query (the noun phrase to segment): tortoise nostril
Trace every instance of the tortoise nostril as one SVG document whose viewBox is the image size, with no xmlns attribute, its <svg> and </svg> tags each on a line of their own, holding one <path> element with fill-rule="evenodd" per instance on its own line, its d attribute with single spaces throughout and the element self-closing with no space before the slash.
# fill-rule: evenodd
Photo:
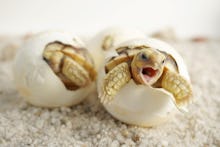
<svg viewBox="0 0 220 147">
<path fill-rule="evenodd" d="M 159 64 L 157 62 L 153 64 L 155 68 L 158 68 L 159 66 Z"/>
</svg>

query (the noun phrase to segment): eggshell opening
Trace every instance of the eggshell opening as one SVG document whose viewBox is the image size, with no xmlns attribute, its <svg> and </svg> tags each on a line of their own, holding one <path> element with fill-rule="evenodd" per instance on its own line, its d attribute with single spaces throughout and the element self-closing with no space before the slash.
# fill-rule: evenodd
<svg viewBox="0 0 220 147">
<path fill-rule="evenodd" d="M 162 41 L 152 38 L 148 38 L 144 39 L 135 39 L 131 41 L 127 41 L 120 44 L 115 48 L 117 48 L 123 46 L 137 46 L 144 45 L 157 49 L 161 51 L 167 52 L 169 54 L 175 59 L 179 70 L 179 74 L 185 78 L 186 80 L 190 81 L 190 79 L 187 68 L 182 57 L 181 56 L 175 49 L 168 44 Z"/>
<path fill-rule="evenodd" d="M 47 107 L 68 106 L 76 104 L 83 100 L 90 92 L 94 88 L 94 83 L 84 88 L 79 89 L 74 91 L 68 90 L 66 88 L 60 79 L 55 74 L 49 66 L 43 59 L 42 54 L 47 44 L 53 42 L 57 41 L 74 46 L 79 47 L 83 45 L 78 38 L 74 38 L 70 35 L 66 34 L 62 32 L 48 32 L 44 33 L 41 33 L 30 39 L 24 44 L 18 53 L 15 59 L 13 68 L 14 74 L 14 80 L 18 90 L 23 97 L 30 103 L 34 105 Z"/>
</svg>

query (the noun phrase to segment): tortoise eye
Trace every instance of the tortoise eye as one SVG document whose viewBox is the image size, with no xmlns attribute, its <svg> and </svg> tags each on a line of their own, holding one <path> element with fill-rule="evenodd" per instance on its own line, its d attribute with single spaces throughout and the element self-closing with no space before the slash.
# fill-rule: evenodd
<svg viewBox="0 0 220 147">
<path fill-rule="evenodd" d="M 140 56 L 141 59 L 143 60 L 147 60 L 148 58 L 146 54 L 142 53 Z"/>
</svg>

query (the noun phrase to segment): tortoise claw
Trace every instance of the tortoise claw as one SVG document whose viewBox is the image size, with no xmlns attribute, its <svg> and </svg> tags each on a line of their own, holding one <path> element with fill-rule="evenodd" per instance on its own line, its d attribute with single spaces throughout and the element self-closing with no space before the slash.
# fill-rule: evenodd
<svg viewBox="0 0 220 147">
<path fill-rule="evenodd" d="M 192 89 L 190 83 L 181 76 L 178 74 L 174 72 L 167 70 L 163 73 L 163 76 L 161 84 L 163 88 L 172 93 L 175 99 L 175 103 L 178 108 L 179 109 L 185 111 L 185 109 L 184 107 L 192 101 Z"/>
<path fill-rule="evenodd" d="M 113 100 L 118 91 L 126 84 L 128 83 L 131 78 L 131 73 L 130 75 L 129 67 L 127 63 L 121 63 L 115 67 L 109 72 L 107 74 L 104 79 L 103 85 L 102 87 L 102 91 L 99 97 L 102 103 L 104 104 L 108 103 Z"/>
</svg>

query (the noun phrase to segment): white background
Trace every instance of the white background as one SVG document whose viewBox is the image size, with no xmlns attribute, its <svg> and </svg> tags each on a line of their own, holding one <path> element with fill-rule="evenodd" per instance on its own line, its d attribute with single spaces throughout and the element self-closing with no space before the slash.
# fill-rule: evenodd
<svg viewBox="0 0 220 147">
<path fill-rule="evenodd" d="M 179 36 L 184 38 L 187 37 L 191 37 L 199 35 L 203 35 L 211 37 L 220 37 L 220 0 L 151 0 L 153 1 L 145 0 L 70 0 L 0 0 L 0 35 L 5 34 L 22 34 L 28 32 L 36 32 L 49 29 L 57 29 L 80 33 L 94 33 L 108 26 L 117 25 L 135 27 L 142 29 L 149 33 L 166 27 L 173 27 Z"/>
</svg>

